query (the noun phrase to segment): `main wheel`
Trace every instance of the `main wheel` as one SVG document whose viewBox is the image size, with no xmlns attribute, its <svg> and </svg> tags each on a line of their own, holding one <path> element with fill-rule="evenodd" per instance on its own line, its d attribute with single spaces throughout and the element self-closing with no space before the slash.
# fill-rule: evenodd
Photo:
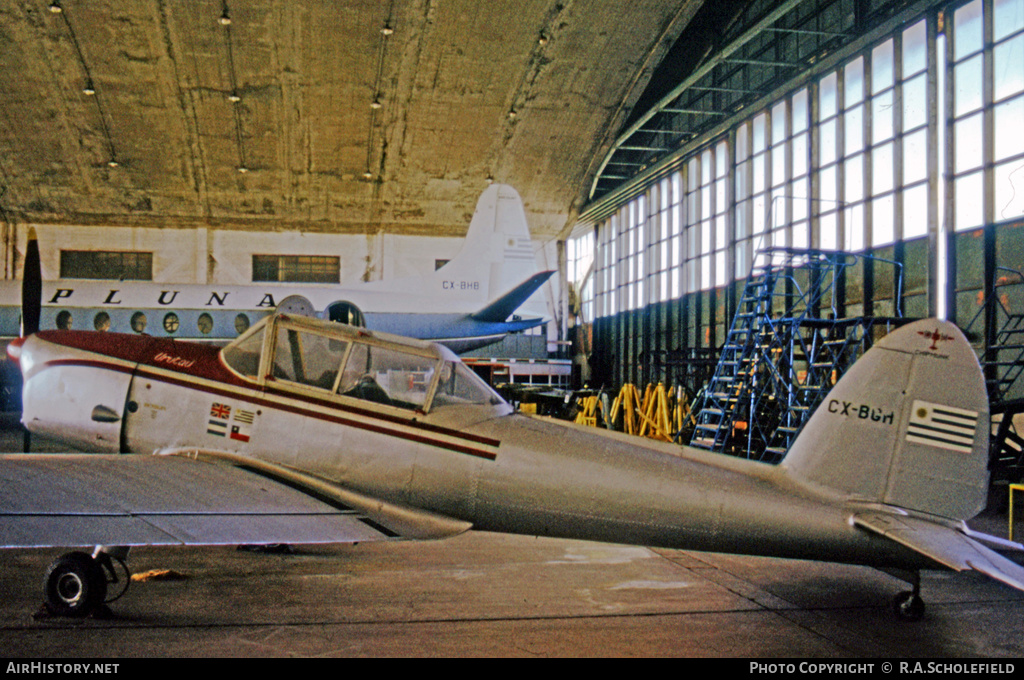
<svg viewBox="0 0 1024 680">
<path fill-rule="evenodd" d="M 44 580 L 44 604 L 51 614 L 62 616 L 81 617 L 87 615 L 104 602 L 107 588 L 106 576 L 98 563 L 89 555 L 82 552 L 71 552 L 60 557 L 48 567 Z"/>
<path fill-rule="evenodd" d="M 893 603 L 895 612 L 898 617 L 906 621 L 914 622 L 919 620 L 923 617 L 925 609 L 925 604 L 922 598 L 917 594 L 912 591 L 905 591 L 896 596 Z"/>
</svg>

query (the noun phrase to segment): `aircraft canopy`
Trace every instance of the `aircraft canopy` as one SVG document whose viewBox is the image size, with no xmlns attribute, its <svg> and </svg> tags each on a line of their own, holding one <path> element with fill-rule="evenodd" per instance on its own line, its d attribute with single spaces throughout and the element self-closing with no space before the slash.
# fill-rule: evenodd
<svg viewBox="0 0 1024 680">
<path fill-rule="evenodd" d="M 487 405 L 492 406 L 505 405 L 504 401 L 480 378 L 448 350 L 438 345 L 310 318 L 275 315 L 262 320 L 222 350 L 223 363 L 246 380 L 285 389 L 313 390 L 394 407 L 426 412 L 447 406 Z"/>
</svg>

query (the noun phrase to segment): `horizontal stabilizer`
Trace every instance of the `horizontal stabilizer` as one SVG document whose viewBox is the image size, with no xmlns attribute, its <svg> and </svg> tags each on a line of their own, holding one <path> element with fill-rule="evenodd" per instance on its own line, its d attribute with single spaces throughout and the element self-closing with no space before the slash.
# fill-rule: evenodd
<svg viewBox="0 0 1024 680">
<path fill-rule="evenodd" d="M 449 535 L 468 529 L 470 525 L 402 508 L 352 492 L 326 493 L 294 479 L 274 478 L 265 464 L 221 465 L 178 456 L 36 454 L 0 456 L 0 482 L 5 487 L 4 506 L 0 508 L 0 547 L 74 547 L 100 545 L 214 545 L 300 543 L 341 543 L 418 538 L 433 534 Z"/>
<path fill-rule="evenodd" d="M 553 270 L 537 273 L 480 310 L 470 315 L 473 320 L 484 322 L 503 322 L 531 296 L 554 272 Z"/>
<path fill-rule="evenodd" d="M 987 548 L 958 530 L 915 517 L 870 512 L 854 514 L 852 521 L 855 526 L 892 540 L 923 555 L 952 570 L 958 571 L 975 570 L 1016 589 L 1024 590 L 1024 567 Z"/>
</svg>

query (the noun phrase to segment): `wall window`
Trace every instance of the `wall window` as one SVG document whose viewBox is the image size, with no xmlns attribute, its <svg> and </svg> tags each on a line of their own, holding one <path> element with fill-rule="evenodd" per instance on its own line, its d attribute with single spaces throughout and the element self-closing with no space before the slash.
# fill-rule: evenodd
<svg viewBox="0 0 1024 680">
<path fill-rule="evenodd" d="M 61 250 L 60 255 L 60 278 L 91 279 L 133 280 L 152 281 L 152 270 L 153 252 L 83 251 Z"/>
<path fill-rule="evenodd" d="M 252 281 L 257 282 L 333 283 L 340 283 L 340 258 L 328 256 L 253 255 L 252 266 L 253 270 Z"/>
</svg>

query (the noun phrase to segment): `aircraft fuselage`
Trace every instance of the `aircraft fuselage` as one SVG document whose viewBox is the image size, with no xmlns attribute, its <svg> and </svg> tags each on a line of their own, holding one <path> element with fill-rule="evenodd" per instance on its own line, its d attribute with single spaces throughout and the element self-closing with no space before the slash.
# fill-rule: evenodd
<svg viewBox="0 0 1024 680">
<path fill-rule="evenodd" d="M 53 433 L 88 451 L 150 453 L 189 449 L 224 452 L 315 475 L 334 484 L 375 497 L 470 522 L 475 529 L 687 549 L 813 559 L 913 569 L 926 563 L 917 553 L 852 527 L 849 516 L 864 505 L 816 492 L 789 479 L 783 468 L 516 414 L 503 402 L 451 404 L 425 410 L 394 402 L 383 404 L 343 394 L 336 379 L 332 390 L 275 377 L 277 368 L 249 379 L 227 365 L 217 348 L 146 337 L 59 331 L 41 333 L 23 346 L 22 364 L 26 377 L 24 421 L 31 431 Z M 413 372 L 391 380 L 414 382 Z"/>
</svg>

